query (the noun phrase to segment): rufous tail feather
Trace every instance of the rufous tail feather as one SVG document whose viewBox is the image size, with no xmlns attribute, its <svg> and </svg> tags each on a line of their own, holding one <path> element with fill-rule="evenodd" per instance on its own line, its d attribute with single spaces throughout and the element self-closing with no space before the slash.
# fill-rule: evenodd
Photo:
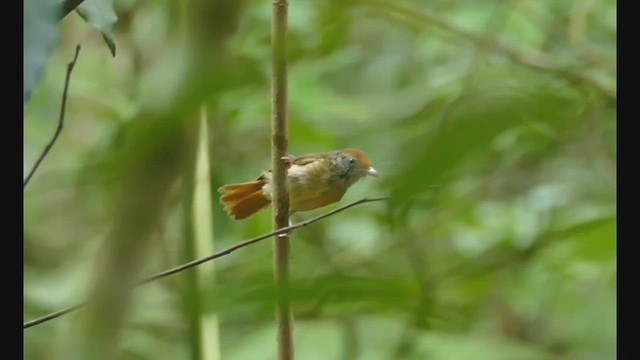
<svg viewBox="0 0 640 360">
<path fill-rule="evenodd" d="M 217 190 L 221 195 L 220 201 L 231 218 L 238 220 L 244 219 L 259 211 L 270 204 L 271 200 L 264 195 L 262 188 L 265 183 L 262 179 L 254 181 L 240 184 L 226 185 Z"/>
</svg>

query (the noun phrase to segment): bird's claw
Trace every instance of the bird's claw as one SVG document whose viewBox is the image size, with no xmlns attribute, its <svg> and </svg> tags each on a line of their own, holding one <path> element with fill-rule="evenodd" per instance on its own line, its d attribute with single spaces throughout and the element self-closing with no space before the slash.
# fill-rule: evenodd
<svg viewBox="0 0 640 360">
<path fill-rule="evenodd" d="M 292 229 L 288 231 L 283 233 L 278 234 L 277 237 L 283 238 L 292 236 L 293 230 L 294 229 Z M 292 219 L 289 219 L 289 223 L 288 227 L 294 226 L 291 220 Z"/>
<path fill-rule="evenodd" d="M 290 167 L 291 167 L 296 158 L 294 155 L 291 154 L 281 157 L 281 160 L 283 160 L 288 169 Z"/>
</svg>

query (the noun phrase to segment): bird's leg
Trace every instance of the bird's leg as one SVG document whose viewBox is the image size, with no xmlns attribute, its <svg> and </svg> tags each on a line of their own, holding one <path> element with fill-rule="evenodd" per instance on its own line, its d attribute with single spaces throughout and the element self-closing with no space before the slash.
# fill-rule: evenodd
<svg viewBox="0 0 640 360">
<path fill-rule="evenodd" d="M 281 160 L 283 160 L 288 170 L 292 165 L 296 158 L 295 155 L 290 154 L 285 156 L 281 157 Z M 281 234 L 278 234 L 278 237 L 289 237 L 292 235 L 293 231 L 294 230 L 290 230 L 286 232 Z M 288 225 L 290 228 L 293 224 L 290 217 L 289 218 Z"/>
</svg>

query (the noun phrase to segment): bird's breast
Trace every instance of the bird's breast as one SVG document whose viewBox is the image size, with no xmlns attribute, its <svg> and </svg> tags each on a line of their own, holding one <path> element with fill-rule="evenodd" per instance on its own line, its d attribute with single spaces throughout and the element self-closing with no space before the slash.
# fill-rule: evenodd
<svg viewBox="0 0 640 360">
<path fill-rule="evenodd" d="M 291 208 L 292 212 L 297 211 L 305 211 L 310 210 L 324 206 L 340 200 L 343 194 L 340 189 L 333 186 L 331 171 L 328 162 L 322 161 L 317 161 L 312 163 L 300 166 L 295 164 L 290 167 L 288 173 L 288 182 Z"/>
<path fill-rule="evenodd" d="M 333 179 L 330 167 L 328 161 L 319 160 L 314 162 L 303 165 L 292 164 L 288 170 L 287 179 L 290 201 L 291 213 L 301 211 L 307 211 L 322 207 L 331 204 L 340 200 L 346 191 L 346 188 L 344 188 Z M 272 187 L 270 183 L 265 185 L 264 191 L 270 195 Z"/>
</svg>

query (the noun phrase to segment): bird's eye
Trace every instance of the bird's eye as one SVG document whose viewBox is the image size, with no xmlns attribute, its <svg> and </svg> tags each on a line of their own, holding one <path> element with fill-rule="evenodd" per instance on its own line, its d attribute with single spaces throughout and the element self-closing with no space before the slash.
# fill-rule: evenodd
<svg viewBox="0 0 640 360">
<path fill-rule="evenodd" d="M 349 160 L 348 160 L 350 165 L 356 164 L 355 163 L 355 158 L 349 158 Z"/>
</svg>

